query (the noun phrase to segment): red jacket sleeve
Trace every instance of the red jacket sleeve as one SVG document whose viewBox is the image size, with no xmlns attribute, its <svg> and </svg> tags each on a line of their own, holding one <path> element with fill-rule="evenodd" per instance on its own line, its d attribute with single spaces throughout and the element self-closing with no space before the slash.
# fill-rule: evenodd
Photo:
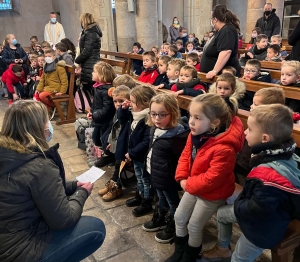
<svg viewBox="0 0 300 262">
<path fill-rule="evenodd" d="M 201 90 L 205 91 L 205 87 L 200 84 L 197 84 L 196 87 L 195 85 L 193 89 L 196 90 Z"/>
<path fill-rule="evenodd" d="M 177 92 L 177 84 L 173 84 L 171 88 L 171 91 Z"/>
<path fill-rule="evenodd" d="M 176 171 L 175 180 L 178 182 L 185 179 L 188 179 L 190 171 L 191 150 L 192 144 L 191 138 L 191 134 L 190 134 L 187 140 L 187 142 L 185 148 L 184 148 L 180 157 L 178 161 L 178 163 Z"/>
<path fill-rule="evenodd" d="M 22 73 L 20 81 L 22 84 L 27 83 L 25 76 L 25 73 L 23 69 L 22 72 Z"/>
</svg>

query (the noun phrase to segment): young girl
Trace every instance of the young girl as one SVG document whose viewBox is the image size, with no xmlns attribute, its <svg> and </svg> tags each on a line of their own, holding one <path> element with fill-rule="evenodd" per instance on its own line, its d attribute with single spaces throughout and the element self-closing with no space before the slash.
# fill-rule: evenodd
<svg viewBox="0 0 300 262">
<path fill-rule="evenodd" d="M 112 87 L 112 83 L 115 77 L 116 79 L 116 74 L 112 66 L 104 62 L 101 61 L 94 65 L 92 76 L 92 80 L 96 82 L 93 86 L 94 88 L 94 97 L 93 102 L 90 113 L 87 114 L 87 118 L 92 119 L 92 125 L 94 129 L 92 136 L 94 144 L 99 147 L 102 145 L 101 141 L 101 137 L 109 127 L 110 123 L 113 118 L 115 113 L 115 109 L 112 97 L 108 96 L 108 89 Z"/>
<path fill-rule="evenodd" d="M 175 230 L 174 214 L 179 203 L 178 189 L 178 185 L 174 179 L 176 167 L 181 153 L 185 145 L 189 131 L 185 131 L 183 126 L 179 124 L 180 114 L 177 101 L 174 96 L 165 94 L 160 94 L 152 98 L 150 105 L 150 111 L 147 124 L 151 127 L 150 134 L 150 145 L 146 160 L 146 171 L 150 174 L 152 184 L 157 193 L 159 200 L 154 212 L 152 219 L 142 225 L 145 231 L 153 232 L 165 228 L 164 230 L 156 234 L 155 239 L 161 243 L 168 243 L 173 238 Z M 170 212 L 168 213 L 169 208 Z"/>
<path fill-rule="evenodd" d="M 195 46 L 193 42 L 187 42 L 186 44 L 186 48 L 185 53 L 188 54 L 193 52 L 198 53 L 196 49 L 195 50 Z"/>
<path fill-rule="evenodd" d="M 159 50 L 158 46 L 154 46 L 151 48 L 151 52 L 152 50 L 154 52 L 156 57 L 159 57 Z"/>
<path fill-rule="evenodd" d="M 126 100 L 118 110 L 118 118 L 120 123 L 123 128 L 127 125 L 129 137 L 128 142 L 128 151 L 125 155 L 127 161 L 133 161 L 135 174 L 137 179 L 137 189 L 135 197 L 126 201 L 127 207 L 138 206 L 138 207 L 132 210 L 133 215 L 137 217 L 142 216 L 152 211 L 153 190 L 150 184 L 150 178 L 148 174 L 143 173 L 144 162 L 149 144 L 149 132 L 150 128 L 146 125 L 146 121 L 149 111 L 149 104 L 152 97 L 156 95 L 155 90 L 148 86 L 140 85 L 131 90 L 130 95 L 130 101 Z M 129 106 L 131 106 L 131 113 L 129 110 Z"/>
<path fill-rule="evenodd" d="M 158 61 L 158 70 L 160 74 L 157 77 L 154 83 L 152 84 L 154 85 L 156 90 L 160 88 L 164 88 L 168 89 L 169 87 L 169 80 L 166 74 L 167 70 L 168 64 L 171 60 L 171 57 L 167 56 L 161 56 Z"/>
<path fill-rule="evenodd" d="M 180 202 L 175 214 L 176 235 L 175 240 L 175 252 L 167 261 L 177 261 L 186 262 L 195 261 L 202 247 L 202 231 L 205 224 L 217 210 L 221 206 L 225 204 L 227 198 L 231 196 L 234 191 L 235 185 L 235 178 L 233 172 L 237 153 L 241 150 L 244 142 L 244 129 L 241 120 L 237 117 L 231 115 L 229 108 L 221 97 L 215 94 L 206 94 L 195 97 L 191 102 L 189 112 L 190 114 L 189 125 L 191 132 L 188 138 L 187 143 L 180 157 L 176 171 L 175 179 L 181 186 L 185 192 Z"/>
</svg>

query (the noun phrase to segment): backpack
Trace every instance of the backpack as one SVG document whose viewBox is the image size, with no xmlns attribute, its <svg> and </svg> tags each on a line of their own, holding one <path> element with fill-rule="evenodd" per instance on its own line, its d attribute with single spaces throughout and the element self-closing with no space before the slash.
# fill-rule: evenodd
<svg viewBox="0 0 300 262">
<path fill-rule="evenodd" d="M 81 87 L 76 91 L 74 100 L 76 111 L 79 113 L 85 113 L 85 111 L 90 109 L 92 104 L 92 97 L 90 93 L 86 90 Z"/>
</svg>

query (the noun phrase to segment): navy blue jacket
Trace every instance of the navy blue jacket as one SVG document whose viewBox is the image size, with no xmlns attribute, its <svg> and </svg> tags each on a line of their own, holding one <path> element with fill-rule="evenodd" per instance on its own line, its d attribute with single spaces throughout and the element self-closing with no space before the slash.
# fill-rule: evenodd
<svg viewBox="0 0 300 262">
<path fill-rule="evenodd" d="M 156 79 L 154 83 L 152 84 L 155 86 L 157 86 L 161 84 L 164 84 L 164 87 L 162 88 L 169 89 L 169 80 L 166 74 L 166 73 L 162 74 L 159 74 Z"/>
<path fill-rule="evenodd" d="M 6 70 L 8 68 L 10 64 L 15 63 L 14 59 L 15 60 L 16 59 L 14 54 L 11 50 L 8 44 L 3 47 L 2 56 L 2 61 L 4 64 Z M 15 45 L 20 56 L 20 60 L 21 58 L 23 61 L 22 68 L 24 69 L 26 76 L 29 72 L 29 70 L 26 64 L 27 59 L 28 61 L 28 56 L 24 49 L 22 48 L 20 44 L 17 44 Z"/>
<path fill-rule="evenodd" d="M 178 40 L 182 40 L 183 41 L 183 45 L 185 48 L 187 41 L 188 43 L 188 35 L 184 37 L 180 37 L 180 36 L 175 40 L 177 41 Z"/>
<path fill-rule="evenodd" d="M 133 69 L 134 67 L 134 73 L 139 76 L 140 76 L 140 73 L 141 75 L 143 68 L 142 70 L 143 65 L 143 61 L 141 60 L 132 59 Z M 136 54 L 143 54 L 145 52 L 143 48 L 141 48 L 141 50 Z"/>
</svg>

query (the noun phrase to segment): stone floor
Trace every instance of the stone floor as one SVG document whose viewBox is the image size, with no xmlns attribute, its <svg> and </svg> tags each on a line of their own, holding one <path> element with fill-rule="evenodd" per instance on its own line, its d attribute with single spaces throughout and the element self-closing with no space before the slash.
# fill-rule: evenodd
<svg viewBox="0 0 300 262">
<path fill-rule="evenodd" d="M 151 219 L 151 215 L 139 218 L 135 218 L 131 213 L 131 208 L 125 206 L 125 200 L 133 195 L 133 191 L 129 189 L 124 190 L 124 194 L 122 198 L 109 203 L 103 202 L 101 198 L 97 193 L 99 189 L 103 187 L 105 183 L 111 175 L 113 168 L 104 168 L 106 171 L 105 175 L 99 180 L 95 182 L 93 192 L 86 202 L 83 214 L 97 217 L 103 220 L 106 226 L 106 238 L 104 243 L 101 248 L 92 255 L 84 260 L 84 262 L 93 262 L 98 261 L 115 262 L 119 261 L 126 262 L 138 262 L 163 261 L 172 254 L 175 245 L 164 244 L 160 244 L 154 240 L 155 233 L 148 233 L 143 231 L 141 225 L 146 221 Z M 60 147 L 59 151 L 64 163 L 67 179 L 74 179 L 88 169 L 85 152 L 77 148 L 77 141 L 73 123 L 61 126 L 55 125 L 55 121 L 51 121 L 54 127 L 54 135 L 51 144 L 59 143 Z M 216 241 L 217 231 L 215 217 L 213 217 L 207 224 L 204 231 L 203 249 L 206 250 L 212 248 Z M 4 113 L 7 107 L 7 101 L 0 98 L 0 127 L 2 124 Z M 270 262 L 270 252 L 267 250 L 255 261 L 266 262 Z M 232 240 L 232 247 L 234 247 L 238 239 L 240 232 L 237 226 L 235 225 Z"/>
</svg>

